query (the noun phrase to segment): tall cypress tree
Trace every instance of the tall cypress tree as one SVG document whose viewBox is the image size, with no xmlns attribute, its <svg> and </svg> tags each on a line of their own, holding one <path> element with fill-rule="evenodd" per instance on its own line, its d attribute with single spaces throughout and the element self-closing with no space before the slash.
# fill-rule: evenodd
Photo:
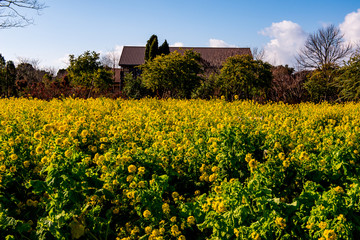
<svg viewBox="0 0 360 240">
<path fill-rule="evenodd" d="M 4 57 L 0 54 L 0 96 L 5 92 L 6 84 L 6 62 Z"/>
<path fill-rule="evenodd" d="M 152 42 L 150 46 L 149 56 L 149 60 L 153 60 L 158 54 L 158 40 L 156 36 Z"/>
<path fill-rule="evenodd" d="M 145 61 L 150 61 L 154 59 L 157 55 L 165 54 L 166 55 L 170 53 L 169 45 L 166 39 L 163 44 L 159 47 L 158 44 L 158 39 L 156 35 L 152 35 L 147 42 L 145 52 Z"/>
<path fill-rule="evenodd" d="M 5 91 L 6 96 L 12 96 L 16 95 L 16 89 L 15 85 L 16 77 L 16 68 L 13 62 L 14 61 L 7 61 L 6 64 L 6 93 Z"/>
<path fill-rule="evenodd" d="M 145 52 L 145 61 L 151 60 L 156 56 L 158 48 L 158 39 L 156 35 L 152 35 L 148 41 L 147 42 Z"/>
<path fill-rule="evenodd" d="M 158 55 L 164 54 L 166 55 L 170 53 L 169 45 L 166 39 L 163 44 L 159 47 L 158 51 Z"/>
</svg>

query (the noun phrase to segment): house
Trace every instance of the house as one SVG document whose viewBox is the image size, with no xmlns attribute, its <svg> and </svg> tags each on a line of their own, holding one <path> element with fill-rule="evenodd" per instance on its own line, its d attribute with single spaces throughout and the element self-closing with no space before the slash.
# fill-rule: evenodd
<svg viewBox="0 0 360 240">
<path fill-rule="evenodd" d="M 186 50 L 192 50 L 199 53 L 201 58 L 201 63 L 203 64 L 205 73 L 208 74 L 213 73 L 217 73 L 220 69 L 222 65 L 226 60 L 229 57 L 237 55 L 248 55 L 252 56 L 250 48 L 228 48 L 206 47 L 170 47 L 170 52 L 178 51 L 179 52 L 183 52 Z M 145 46 L 124 46 L 120 59 L 119 64 L 121 68 L 120 75 L 120 86 L 122 85 L 124 78 L 125 74 L 130 72 L 137 76 L 140 72 L 136 67 L 145 63 Z"/>
</svg>

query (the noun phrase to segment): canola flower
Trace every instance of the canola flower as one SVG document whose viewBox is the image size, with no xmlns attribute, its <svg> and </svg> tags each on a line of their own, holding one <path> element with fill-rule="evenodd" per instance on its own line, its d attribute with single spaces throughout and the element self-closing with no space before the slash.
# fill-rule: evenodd
<svg viewBox="0 0 360 240">
<path fill-rule="evenodd" d="M 260 234 L 256 232 L 252 232 L 251 234 L 251 238 L 254 240 L 261 240 L 261 238 Z"/>
<path fill-rule="evenodd" d="M 128 168 L 128 172 L 131 173 L 135 173 L 137 169 L 138 168 L 134 165 L 130 165 Z"/>
<path fill-rule="evenodd" d="M 286 220 L 284 218 L 280 217 L 276 217 L 275 222 L 275 224 L 281 228 L 282 229 L 284 229 L 286 226 Z"/>
<path fill-rule="evenodd" d="M 151 216 L 151 212 L 149 210 L 145 210 L 143 213 L 143 215 L 145 218 L 149 218 Z"/>
<path fill-rule="evenodd" d="M 324 238 L 327 240 L 335 240 L 337 239 L 337 235 L 334 230 L 328 229 L 326 229 L 323 234 Z"/>
<path fill-rule="evenodd" d="M 360 139 L 360 109 L 358 103 L 332 104 L 323 103 L 317 105 L 309 103 L 290 105 L 279 103 L 259 104 L 249 101 L 196 100 L 152 99 L 133 100 L 87 99 L 66 99 L 46 101 L 19 98 L 15 99 L 0 99 L 0 189 L 1 219 L 8 219 L 1 222 L 0 239 L 12 235 L 16 238 L 39 239 L 42 232 L 51 238 L 70 238 L 127 239 L 186 239 L 198 234 L 200 239 L 210 239 L 229 234 L 228 229 L 234 229 L 234 236 L 247 239 L 276 238 L 275 232 L 301 232 L 311 238 L 335 239 L 351 237 L 358 224 L 351 222 L 352 210 L 360 207 L 355 200 L 353 207 L 333 217 L 333 222 L 329 222 L 330 205 L 336 205 L 337 209 L 344 209 L 343 203 L 352 201 L 360 190 L 358 179 Z M 260 211 L 275 213 L 269 206 L 280 205 L 275 216 L 285 216 L 289 207 L 296 215 L 300 212 L 298 199 L 310 193 L 317 196 L 318 202 L 307 201 L 301 211 L 304 220 L 300 220 L 295 231 L 292 224 L 281 217 L 263 216 Z M 44 221 L 52 222 L 55 228 L 48 229 Z M 228 221 L 227 216 L 234 216 L 234 221 Z M 16 229 L 28 229 L 20 234 Z M 265 222 L 255 228 L 256 222 Z M 270 231 L 262 226 L 271 226 Z M 66 236 L 55 235 L 66 232 Z M 266 201 L 263 207 L 258 203 Z M 11 222 L 18 224 L 15 229 Z M 110 226 L 108 230 L 100 226 Z M 123 219 L 130 219 L 125 224 Z"/>
<path fill-rule="evenodd" d="M 170 205 L 168 203 L 164 203 L 162 206 L 162 209 L 165 214 L 169 214 L 170 212 Z"/>
<path fill-rule="evenodd" d="M 187 219 L 187 223 L 191 225 L 194 225 L 196 221 L 195 217 L 193 216 L 189 216 Z"/>
<path fill-rule="evenodd" d="M 323 221 L 322 220 L 319 224 L 319 228 L 321 229 L 325 229 L 327 227 L 327 223 Z"/>
</svg>

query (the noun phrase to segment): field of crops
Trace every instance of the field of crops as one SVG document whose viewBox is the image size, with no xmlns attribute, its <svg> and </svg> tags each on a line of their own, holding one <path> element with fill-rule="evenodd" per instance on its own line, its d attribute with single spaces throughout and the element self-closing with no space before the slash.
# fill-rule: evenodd
<svg viewBox="0 0 360 240">
<path fill-rule="evenodd" d="M 315 104 L 286 105 L 279 103 L 262 105 L 244 101 L 227 102 L 220 100 L 158 100 L 154 99 L 132 100 L 88 99 L 68 99 L 47 101 L 29 99 L 0 99 L 0 239 L 9 239 L 222 239 L 353 239 L 360 234 L 360 182 L 359 177 L 360 104 L 351 103 L 339 105 Z"/>
</svg>

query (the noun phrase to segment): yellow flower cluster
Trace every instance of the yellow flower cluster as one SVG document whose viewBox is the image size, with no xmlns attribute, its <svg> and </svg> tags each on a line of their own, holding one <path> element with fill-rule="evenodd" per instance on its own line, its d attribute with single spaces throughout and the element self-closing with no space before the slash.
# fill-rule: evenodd
<svg viewBox="0 0 360 240">
<path fill-rule="evenodd" d="M 300 194 L 307 180 L 299 178 L 321 179 L 330 176 L 340 181 L 328 185 L 334 198 L 344 198 L 352 191 L 358 191 L 357 183 L 350 183 L 356 176 L 349 177 L 346 182 L 341 182 L 345 175 L 355 173 L 359 167 L 360 131 L 360 104 L 351 103 L 338 105 L 305 103 L 297 105 L 278 103 L 261 105 L 253 102 L 241 101 L 227 102 L 219 100 L 166 100 L 148 99 L 136 100 L 86 99 L 66 99 L 47 101 L 20 98 L 16 99 L 0 99 L 0 195 L 7 197 L 0 205 L 9 212 L 9 216 L 26 223 L 32 215 L 24 212 L 42 213 L 51 207 L 45 205 L 59 198 L 62 192 L 58 187 L 66 186 L 66 194 L 79 201 L 72 210 L 79 215 L 99 213 L 102 219 L 109 217 L 113 222 L 108 226 L 117 226 L 109 232 L 116 232 L 118 239 L 137 239 L 145 236 L 150 239 L 184 239 L 197 229 L 204 217 L 198 217 L 198 213 L 208 216 L 233 215 L 234 203 L 246 206 L 241 211 L 254 211 L 254 219 L 259 206 L 256 198 L 243 195 L 233 202 L 226 199 L 226 194 L 234 193 L 247 184 L 252 184 L 250 191 L 267 192 L 279 197 L 281 204 L 291 204 Z M 327 229 L 334 226 L 325 222 L 304 223 L 304 231 L 311 232 L 320 229 L 323 239 L 335 239 L 340 236 L 339 228 Z M 100 228 L 73 221 L 66 229 L 71 229 L 72 238 L 88 238 L 87 231 Z M 284 218 L 270 216 L 268 221 L 279 229 L 291 228 Z M 245 230 L 247 238 L 258 240 L 268 235 L 259 229 Z M 335 216 L 337 224 L 347 224 L 346 218 L 342 214 Z M 241 237 L 243 226 L 233 226 L 235 236 Z M 125 217 L 134 221 L 133 225 L 122 224 Z M 239 187 L 229 190 L 223 182 Z M 33 224 L 39 226 L 35 221 L 41 217 L 34 215 Z M 46 192 L 53 184 L 59 182 L 58 186 Z M 50 186 L 42 187 L 46 180 Z M 279 193 L 278 188 L 287 190 Z M 265 180 L 269 186 L 262 186 Z M 37 185 L 37 192 L 31 184 Z M 58 168 L 63 171 L 56 175 Z"/>
<path fill-rule="evenodd" d="M 276 217 L 275 222 L 275 224 L 281 228 L 282 229 L 284 229 L 286 226 L 286 220 L 284 218 L 280 217 Z"/>
<path fill-rule="evenodd" d="M 323 234 L 324 238 L 327 240 L 335 240 L 337 239 L 337 235 L 334 230 L 328 229 L 326 229 Z"/>
</svg>

